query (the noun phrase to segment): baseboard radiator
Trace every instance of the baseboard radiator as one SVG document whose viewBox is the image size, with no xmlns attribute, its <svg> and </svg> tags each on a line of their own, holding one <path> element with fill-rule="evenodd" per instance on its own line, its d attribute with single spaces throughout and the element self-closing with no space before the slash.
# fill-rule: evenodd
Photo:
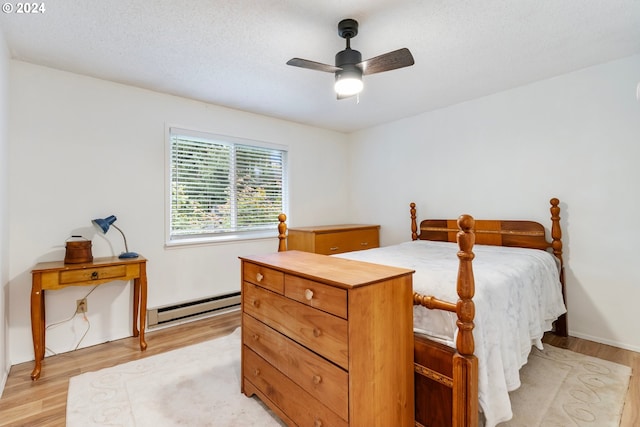
<svg viewBox="0 0 640 427">
<path fill-rule="evenodd" d="M 240 292 L 235 292 L 227 294 L 167 306 L 149 309 L 147 312 L 147 327 L 151 327 L 163 325 L 188 319 L 210 315 L 217 311 L 225 310 L 240 305 Z"/>
</svg>

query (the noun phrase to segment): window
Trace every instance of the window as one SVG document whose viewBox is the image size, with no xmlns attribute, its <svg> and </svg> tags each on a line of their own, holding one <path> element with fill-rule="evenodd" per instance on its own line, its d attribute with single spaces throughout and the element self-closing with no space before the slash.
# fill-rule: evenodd
<svg viewBox="0 0 640 427">
<path fill-rule="evenodd" d="M 168 243 L 184 243 L 192 241 L 219 240 L 277 236 L 278 213 L 286 212 L 287 190 L 286 170 L 287 152 L 282 146 L 174 128 L 170 128 L 169 147 L 170 188 L 169 193 L 169 234 Z"/>
</svg>

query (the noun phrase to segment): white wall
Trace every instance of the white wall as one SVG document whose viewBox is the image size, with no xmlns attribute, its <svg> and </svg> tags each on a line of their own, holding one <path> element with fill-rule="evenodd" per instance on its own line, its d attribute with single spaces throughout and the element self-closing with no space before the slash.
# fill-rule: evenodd
<svg viewBox="0 0 640 427">
<path fill-rule="evenodd" d="M 8 190 L 9 172 L 8 149 L 8 90 L 9 68 L 9 55 L 2 31 L 0 31 L 0 395 L 1 395 L 10 369 L 8 345 L 8 332 L 9 326 L 8 322 L 9 290 L 9 243 L 8 234 L 9 227 L 8 204 Z"/>
<path fill-rule="evenodd" d="M 635 56 L 346 136 L 341 134 L 14 61 L 9 61 L 9 203 L 0 199 L 0 208 L 9 209 L 9 239 L 2 239 L 4 252 L 11 246 L 8 268 L 2 268 L 5 301 L 12 301 L 8 312 L 10 365 L 33 359 L 29 313 L 30 269 L 36 262 L 64 258 L 64 240 L 73 233 L 93 238 L 93 256 L 115 255 L 123 249 L 118 233 L 96 236 L 89 219 L 115 213 L 131 247 L 149 259 L 149 307 L 237 290 L 239 286 L 238 255 L 275 250 L 276 239 L 165 250 L 164 245 L 165 124 L 289 145 L 291 165 L 291 225 L 367 222 L 382 224 L 383 245 L 409 239 L 408 202 L 417 201 L 420 216 L 453 217 L 465 212 L 484 218 L 530 218 L 549 224 L 548 200 L 553 196 L 561 198 L 568 286 L 570 334 L 640 351 L 640 337 L 633 322 L 635 306 L 640 297 L 639 272 L 631 267 L 640 203 L 635 185 L 639 180 L 640 103 L 635 99 L 635 88 L 640 78 L 640 56 Z M 89 298 L 90 330 L 82 346 L 130 336 L 131 289 L 122 282 L 99 287 Z M 51 292 L 47 295 L 48 324 L 67 319 L 89 287 Z M 47 346 L 57 352 L 72 350 L 87 325 L 79 318 L 47 332 Z M 6 251 L 0 258 L 7 263 Z"/>
<path fill-rule="evenodd" d="M 408 203 L 417 202 L 419 217 L 454 218 L 465 212 L 480 218 L 534 219 L 549 225 L 548 199 L 555 196 L 561 200 L 568 296 L 570 334 L 640 352 L 640 337 L 636 314 L 640 293 L 640 271 L 635 264 L 640 230 L 636 224 L 640 215 L 640 167 L 640 102 L 636 98 L 636 87 L 640 81 L 640 55 L 593 67 L 483 98 L 352 134 L 350 147 L 351 207 L 353 221 L 380 223 L 382 244 L 389 244 L 410 239 Z"/>
<path fill-rule="evenodd" d="M 127 237 L 129 248 L 148 258 L 149 308 L 239 290 L 240 281 L 238 256 L 277 250 L 277 238 L 249 242 L 165 249 L 164 245 L 165 205 L 165 125 L 169 125 L 286 145 L 289 149 L 290 169 L 290 217 L 293 225 L 298 217 L 307 222 L 345 222 L 347 218 L 347 159 L 346 135 L 229 109 L 11 60 L 9 157 L 11 164 L 9 208 L 11 254 L 9 291 L 11 302 L 9 317 L 12 364 L 33 359 L 29 314 L 30 270 L 36 262 L 64 259 L 64 241 L 74 233 L 93 239 L 93 257 L 115 255 L 124 249 L 122 239 L 117 231 L 97 236 L 90 219 L 114 214 Z M 99 287 L 88 299 L 90 329 L 81 347 L 131 335 L 131 286 L 122 282 Z M 75 310 L 75 302 L 92 288 L 81 287 L 48 292 L 46 298 L 47 324 L 68 319 Z M 78 315 L 75 320 L 47 331 L 47 346 L 57 353 L 74 349 L 87 326 Z"/>
</svg>

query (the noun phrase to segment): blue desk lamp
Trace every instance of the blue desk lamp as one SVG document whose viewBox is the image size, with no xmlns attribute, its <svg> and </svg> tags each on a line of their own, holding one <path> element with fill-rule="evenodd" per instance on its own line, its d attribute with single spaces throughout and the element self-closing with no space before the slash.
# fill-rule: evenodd
<svg viewBox="0 0 640 427">
<path fill-rule="evenodd" d="M 116 229 L 122 234 L 124 241 L 125 247 L 125 251 L 119 255 L 119 258 L 136 258 L 139 256 L 138 253 L 133 252 L 129 252 L 126 238 L 124 234 L 121 229 L 113 223 L 118 219 L 113 215 L 103 219 L 93 219 L 92 222 L 103 234 L 106 234 L 110 227 L 112 226 Z"/>
</svg>

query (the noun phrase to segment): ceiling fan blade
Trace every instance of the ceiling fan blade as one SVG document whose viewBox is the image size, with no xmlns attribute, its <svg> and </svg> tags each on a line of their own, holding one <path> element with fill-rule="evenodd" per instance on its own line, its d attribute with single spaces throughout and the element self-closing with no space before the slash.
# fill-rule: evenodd
<svg viewBox="0 0 640 427">
<path fill-rule="evenodd" d="M 335 66 L 312 61 L 299 58 L 292 58 L 285 64 L 289 65 L 308 69 L 320 71 L 333 73 L 337 71 L 341 70 L 341 68 Z"/>
<path fill-rule="evenodd" d="M 394 51 L 383 54 L 361 62 L 360 65 L 363 71 L 363 75 L 368 75 L 376 73 L 388 71 L 413 65 L 414 63 L 414 59 L 410 51 L 406 48 L 402 48 Z"/>
</svg>

